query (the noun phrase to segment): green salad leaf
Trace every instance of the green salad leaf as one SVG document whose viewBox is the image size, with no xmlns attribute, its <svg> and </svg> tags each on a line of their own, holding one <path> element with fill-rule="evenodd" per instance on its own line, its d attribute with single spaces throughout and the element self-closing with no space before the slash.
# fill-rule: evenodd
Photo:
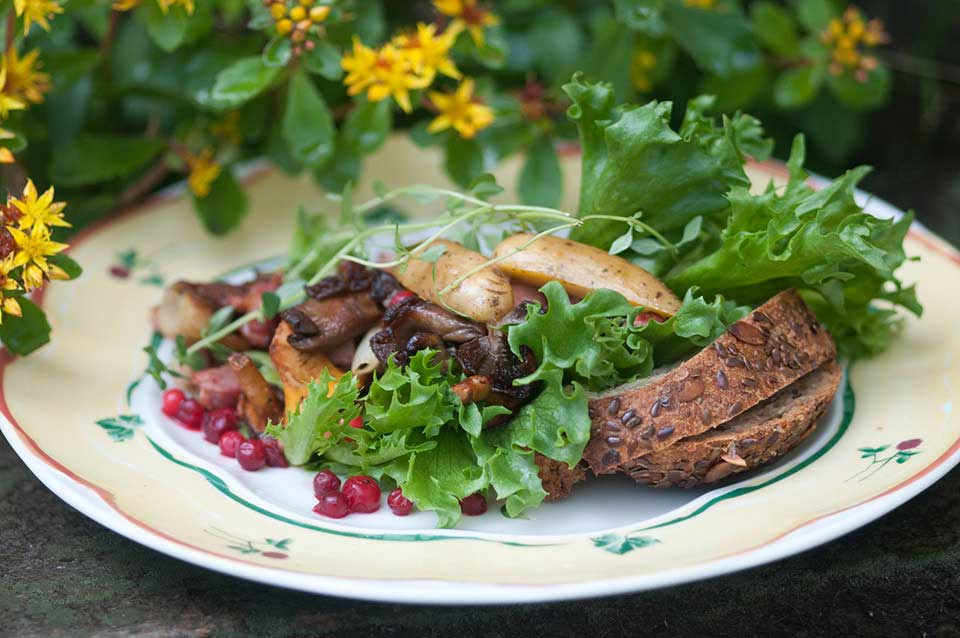
<svg viewBox="0 0 960 638">
<path fill-rule="evenodd" d="M 710 303 L 698 295 L 695 287 L 688 289 L 683 304 L 675 316 L 663 321 L 652 320 L 634 325 L 643 308 L 634 307 L 619 293 L 604 289 L 593 291 L 577 303 L 571 303 L 566 292 L 558 282 L 550 282 L 541 288 L 548 306 L 542 313 L 539 304 L 533 304 L 525 321 L 508 327 L 508 339 L 513 353 L 519 353 L 522 347 L 530 347 L 539 364 L 537 370 L 521 383 L 554 379 L 553 372 L 565 371 L 564 380 L 582 383 L 591 391 L 600 391 L 649 375 L 654 366 L 675 361 L 684 355 L 713 341 L 733 322 L 743 317 L 750 310 L 718 296 Z"/>
<path fill-rule="evenodd" d="M 266 433 L 279 441 L 289 462 L 295 465 L 303 465 L 315 454 L 322 454 L 353 432 L 348 423 L 359 414 L 360 409 L 357 403 L 358 389 L 356 378 L 349 372 L 337 380 L 324 368 L 322 375 L 308 384 L 308 393 L 296 411 L 288 414 L 286 425 L 272 424 L 267 426 Z"/>
<path fill-rule="evenodd" d="M 742 302 L 756 304 L 789 287 L 797 288 L 846 354 L 856 356 L 876 353 L 886 346 L 899 325 L 893 307 L 898 305 L 919 315 L 922 310 L 912 287 L 905 287 L 894 273 L 906 259 L 902 244 L 913 218 L 911 213 L 897 219 L 879 219 L 863 211 L 854 196 L 855 186 L 870 169 L 863 167 L 851 170 L 822 190 L 814 190 L 806 182 L 808 176 L 802 168 L 804 157 L 803 137 L 796 138 L 789 159 L 790 181 L 784 189 L 770 185 L 762 195 L 753 195 L 745 188 L 733 188 L 728 196 L 732 211 L 722 232 L 717 249 L 689 263 L 679 265 L 667 275 L 667 284 L 679 291 L 697 285 L 708 293 L 721 293 Z M 883 301 L 883 307 L 875 306 L 874 301 Z"/>
<path fill-rule="evenodd" d="M 385 433 L 412 427 L 422 428 L 429 434 L 434 434 L 440 427 L 454 419 L 460 402 L 449 388 L 463 376 L 450 373 L 446 363 L 438 358 L 434 350 L 421 350 L 412 357 L 407 365 L 400 367 L 392 356 L 385 371 L 372 382 L 365 400 L 365 423 L 376 432 Z"/>
<path fill-rule="evenodd" d="M 672 103 L 652 101 L 644 105 L 616 105 L 613 87 L 605 83 L 589 83 L 578 73 L 563 88 L 573 102 L 567 114 L 578 126 L 583 153 L 579 215 L 599 214 L 629 217 L 640 210 L 643 221 L 661 232 L 680 231 L 694 218 L 727 214 L 729 207 L 725 194 L 735 185 L 747 187 L 750 183 L 742 168 L 743 153 L 769 154 L 769 144 L 763 141 L 758 122 L 750 116 L 740 115 L 718 127 L 706 114 L 712 103 L 708 98 L 694 102 L 680 133 L 670 127 Z M 624 230 L 624 225 L 614 220 L 583 225 L 572 232 L 571 239 L 607 249 Z"/>
<path fill-rule="evenodd" d="M 604 214 L 625 219 L 586 223 L 573 231 L 572 238 L 615 252 L 661 277 L 681 296 L 697 285 L 705 295 L 722 295 L 741 304 L 759 304 L 786 288 L 795 287 L 827 326 L 843 354 L 856 357 L 873 354 L 886 347 L 900 326 L 897 306 L 919 315 L 922 310 L 913 289 L 896 278 L 895 271 L 905 260 L 902 244 L 913 214 L 893 220 L 870 216 L 854 199 L 855 186 L 870 169 L 855 168 L 819 191 L 812 188 L 802 167 L 805 153 L 802 136 L 795 140 L 788 165 L 790 178 L 785 188 L 771 185 L 761 194 L 752 193 L 743 166 L 748 156 L 764 160 L 772 148 L 756 118 L 739 113 L 718 123 L 711 113 L 715 101 L 707 95 L 689 101 L 679 131 L 670 127 L 671 104 L 654 102 L 641 106 L 616 104 L 611 85 L 586 83 L 578 73 L 564 89 L 574 102 L 567 113 L 578 125 L 583 151 L 579 215 Z M 668 239 L 666 243 L 627 228 L 626 220 L 639 212 L 641 220 Z M 576 365 L 582 375 L 600 353 L 597 345 Z M 619 365 L 606 358 L 601 365 L 608 373 Z"/>
</svg>

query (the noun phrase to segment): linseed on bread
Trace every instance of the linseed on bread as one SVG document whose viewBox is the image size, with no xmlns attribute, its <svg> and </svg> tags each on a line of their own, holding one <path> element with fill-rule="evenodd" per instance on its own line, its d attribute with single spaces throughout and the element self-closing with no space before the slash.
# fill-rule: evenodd
<svg viewBox="0 0 960 638">
<path fill-rule="evenodd" d="M 630 466 L 639 458 L 673 445 L 678 441 L 709 431 L 743 413 L 836 357 L 836 348 L 831 338 L 796 292 L 791 289 L 780 293 L 733 325 L 710 346 L 653 382 L 615 394 L 609 393 L 590 401 L 592 433 L 583 457 L 595 474 L 611 473 Z"/>
<path fill-rule="evenodd" d="M 732 474 L 753 469 L 768 462 L 794 448 L 814 430 L 818 421 L 834 397 L 842 377 L 842 367 L 834 360 L 823 365 L 773 396 L 719 427 L 679 441 L 668 447 L 641 457 L 624 469 L 636 481 L 659 487 L 689 487 L 718 481 Z"/>
</svg>

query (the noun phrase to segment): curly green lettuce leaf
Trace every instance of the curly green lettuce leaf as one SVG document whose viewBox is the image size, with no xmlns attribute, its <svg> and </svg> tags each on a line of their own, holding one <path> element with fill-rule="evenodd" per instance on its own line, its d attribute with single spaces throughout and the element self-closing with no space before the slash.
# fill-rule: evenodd
<svg viewBox="0 0 960 638">
<path fill-rule="evenodd" d="M 588 413 L 587 398 L 584 388 L 577 382 L 565 385 L 562 370 L 553 369 L 543 373 L 544 387 L 538 396 L 520 409 L 516 417 L 503 426 L 486 430 L 480 438 L 486 443 L 499 448 L 529 449 L 572 466 L 579 462 L 590 435 L 590 421 Z"/>
<path fill-rule="evenodd" d="M 436 448 L 436 441 L 426 438 L 423 433 L 416 430 L 398 430 L 385 434 L 378 434 L 365 430 L 357 430 L 351 433 L 352 442 L 343 441 L 337 445 L 331 447 L 324 452 L 324 459 L 345 466 L 349 466 L 351 473 L 362 473 L 377 476 L 377 468 L 414 452 L 425 452 Z"/>
<path fill-rule="evenodd" d="M 457 397 L 449 388 L 463 376 L 451 374 L 448 370 L 447 363 L 438 358 L 435 350 L 421 350 L 411 358 L 408 365 L 400 367 L 392 357 L 385 371 L 372 382 L 365 400 L 365 424 L 378 433 L 386 433 L 401 429 L 422 428 L 430 435 L 436 433 L 440 427 L 454 419 L 460 403 Z"/>
<path fill-rule="evenodd" d="M 461 513 L 459 500 L 487 488 L 490 482 L 486 467 L 480 463 L 465 432 L 452 428 L 444 428 L 433 440 L 437 445 L 430 450 L 412 453 L 401 463 L 397 463 L 388 471 L 406 497 L 412 500 L 419 510 L 436 512 L 439 527 L 453 527 L 460 519 Z"/>
<path fill-rule="evenodd" d="M 604 289 L 593 291 L 578 303 L 571 303 L 567 294 L 558 282 L 549 282 L 540 289 L 548 301 L 544 313 L 535 303 L 523 322 L 508 327 L 508 342 L 516 354 L 525 346 L 531 349 L 539 363 L 537 370 L 520 382 L 545 381 L 554 370 L 562 370 L 566 381 L 578 381 L 593 391 L 599 391 L 649 375 L 654 366 L 671 362 L 713 341 L 733 322 L 743 317 L 749 309 L 717 296 L 711 303 L 699 296 L 695 287 L 688 290 L 683 303 L 674 317 L 662 322 L 652 321 L 635 326 L 636 317 L 644 310 L 633 306 L 619 293 Z"/>
<path fill-rule="evenodd" d="M 781 290 L 796 287 L 826 325 L 843 353 L 856 357 L 877 352 L 887 344 L 899 325 L 892 307 L 901 306 L 919 315 L 922 311 L 912 287 L 905 287 L 894 273 L 905 259 L 902 243 L 912 221 L 912 213 L 896 219 L 879 219 L 865 212 L 854 199 L 855 186 L 870 169 L 862 167 L 850 171 L 819 192 L 806 185 L 807 174 L 802 169 L 805 151 L 802 136 L 795 139 L 789 162 L 790 180 L 784 190 L 771 185 L 759 196 L 737 186 L 728 196 L 732 209 L 716 250 L 694 261 L 679 265 L 670 272 L 665 281 L 677 291 L 696 285 L 709 294 L 722 294 L 746 303 L 760 303 Z M 875 299 L 887 303 L 883 309 L 874 306 Z"/>
<path fill-rule="evenodd" d="M 631 339 L 644 339 L 653 347 L 653 359 L 659 364 L 674 362 L 712 343 L 733 323 L 745 317 L 752 309 L 748 306 L 739 306 L 736 302 L 724 299 L 723 295 L 716 295 L 712 302 L 707 302 L 705 298 L 698 295 L 697 287 L 692 287 L 687 290 L 682 305 L 675 315 L 663 321 L 652 320 L 638 326 L 630 322 Z"/>
<path fill-rule="evenodd" d="M 573 102 L 567 114 L 578 126 L 582 149 L 582 174 L 579 207 L 579 215 L 600 214 L 628 217 L 639 211 L 643 213 L 642 220 L 662 233 L 679 232 L 695 217 L 725 216 L 730 210 L 725 194 L 734 186 L 748 187 L 749 181 L 742 168 L 742 158 L 745 153 L 769 154 L 769 148 L 755 119 L 739 115 L 718 127 L 706 114 L 711 104 L 708 98 L 693 103 L 688 120 L 679 133 L 670 127 L 672 103 L 653 101 L 644 105 L 616 105 L 613 88 L 607 83 L 589 83 L 576 73 L 571 81 L 563 87 Z M 571 238 L 606 249 L 624 230 L 623 224 L 615 221 L 593 222 L 574 229 Z"/>
<path fill-rule="evenodd" d="M 309 382 L 307 395 L 294 412 L 287 414 L 287 424 L 269 424 L 265 432 L 279 441 L 289 462 L 294 465 L 304 465 L 315 454 L 322 454 L 337 444 L 353 430 L 347 423 L 359 414 L 359 407 L 356 402 L 358 394 L 357 380 L 350 372 L 336 380 L 325 368 L 320 377 Z"/>
<path fill-rule="evenodd" d="M 572 304 L 564 288 L 557 282 L 549 282 L 540 289 L 548 303 L 543 313 L 538 303 L 531 306 L 524 321 L 508 327 L 508 342 L 513 352 L 519 355 L 523 346 L 531 349 L 539 366 L 533 374 L 521 381 L 525 383 L 541 380 L 552 370 L 568 370 L 592 389 L 609 384 L 611 380 L 628 378 L 650 370 L 649 353 L 631 351 L 614 328 L 614 321 L 624 322 L 634 307 L 620 294 L 607 289 L 594 290 L 578 303 Z"/>
</svg>

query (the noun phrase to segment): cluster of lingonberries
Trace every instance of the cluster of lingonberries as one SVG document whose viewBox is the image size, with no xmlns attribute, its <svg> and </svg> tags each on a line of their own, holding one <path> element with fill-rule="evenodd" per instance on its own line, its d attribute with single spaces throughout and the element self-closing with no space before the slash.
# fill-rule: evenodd
<svg viewBox="0 0 960 638">
<path fill-rule="evenodd" d="M 326 20 L 331 12 L 331 6 L 323 4 L 316 4 L 315 0 L 295 0 L 291 2 L 284 0 L 263 0 L 263 5 L 267 7 L 275 23 L 276 32 L 281 36 L 289 37 L 293 44 L 293 56 L 300 56 L 304 49 L 313 50 L 315 43 L 307 38 L 310 34 L 319 35 L 322 23 Z"/>
</svg>

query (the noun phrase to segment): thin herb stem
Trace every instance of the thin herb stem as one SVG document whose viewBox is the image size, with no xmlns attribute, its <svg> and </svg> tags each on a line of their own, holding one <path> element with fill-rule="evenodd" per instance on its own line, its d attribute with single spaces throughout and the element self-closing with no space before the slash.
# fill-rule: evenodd
<svg viewBox="0 0 960 638">
<path fill-rule="evenodd" d="M 485 269 L 495 265 L 524 250 L 544 236 L 550 235 L 567 228 L 571 228 L 579 225 L 579 222 L 576 223 L 573 222 L 553 227 L 540 232 L 530 238 L 519 246 L 509 252 L 497 257 L 488 260 L 482 264 L 470 269 L 458 277 L 438 292 L 438 296 L 442 297 L 458 287 L 467 279 L 477 273 Z"/>
<path fill-rule="evenodd" d="M 392 190 L 353 208 L 355 213 L 367 212 L 394 198 L 419 192 L 431 192 L 437 195 L 452 197 L 478 206 L 468 211 L 428 221 L 403 224 L 385 224 L 361 230 L 345 230 L 334 233 L 326 238 L 326 242 L 347 242 L 311 276 L 304 287 L 314 285 L 335 268 L 338 263 L 345 260 L 380 269 L 398 266 L 425 250 L 452 228 L 472 218 L 486 214 L 494 216 L 502 213 L 515 220 L 542 219 L 558 220 L 564 222 L 536 235 L 523 245 L 507 255 L 495 258 L 459 277 L 439 293 L 440 297 L 458 286 L 468 277 L 522 250 L 543 236 L 582 224 L 582 221 L 563 211 L 547 207 L 520 205 L 494 205 L 473 196 L 447 189 L 417 185 Z M 370 237 L 387 232 L 412 232 L 436 227 L 438 229 L 402 256 L 389 262 L 375 262 L 349 254 Z M 194 343 L 187 350 L 187 354 L 193 354 L 217 342 L 253 320 L 262 319 L 258 310 L 246 313 Z M 300 277 L 320 255 L 322 246 L 315 246 L 286 272 L 285 279 L 294 280 Z M 280 308 L 287 308 L 305 299 L 305 291 L 301 290 L 280 300 Z"/>
<path fill-rule="evenodd" d="M 609 215 L 593 214 L 582 217 L 580 221 L 588 221 L 593 219 L 615 221 L 639 228 L 646 232 L 658 240 L 663 245 L 668 248 L 674 253 L 676 252 L 676 246 L 651 226 L 637 219 L 630 217 L 624 217 Z"/>
</svg>

